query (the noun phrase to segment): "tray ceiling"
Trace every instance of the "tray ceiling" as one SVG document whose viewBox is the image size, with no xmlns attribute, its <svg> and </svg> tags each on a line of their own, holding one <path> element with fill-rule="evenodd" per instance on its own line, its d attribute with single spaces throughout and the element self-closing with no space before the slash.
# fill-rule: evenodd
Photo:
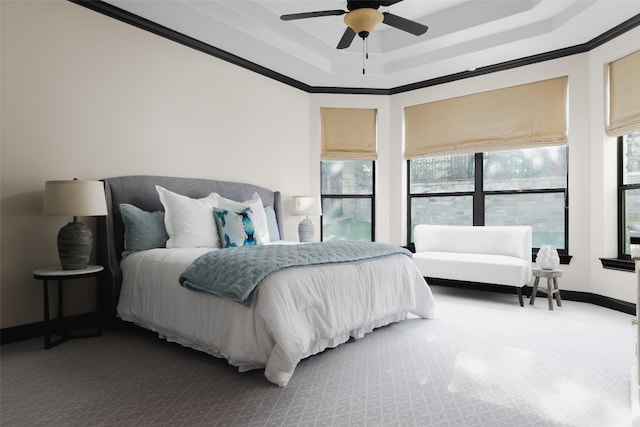
<svg viewBox="0 0 640 427">
<path fill-rule="evenodd" d="M 346 1 L 288 0 L 108 0 L 107 3 L 312 87 L 366 88 L 389 89 L 584 44 L 639 14 L 640 1 L 628 0 L 408 0 L 380 9 L 429 26 L 427 34 L 415 36 L 381 23 L 368 38 L 369 59 L 364 61 L 366 74 L 362 75 L 363 63 L 363 41 L 357 36 L 349 48 L 342 50 L 335 49 L 345 29 L 343 16 L 330 16 L 283 22 L 279 17 L 283 14 L 346 8 Z"/>
</svg>

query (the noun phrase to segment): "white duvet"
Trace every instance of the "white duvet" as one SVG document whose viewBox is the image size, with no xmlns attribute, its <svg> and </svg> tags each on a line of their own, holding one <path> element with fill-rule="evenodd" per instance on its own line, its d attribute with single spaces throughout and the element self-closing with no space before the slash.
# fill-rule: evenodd
<svg viewBox="0 0 640 427">
<path fill-rule="evenodd" d="M 154 249 L 131 254 L 122 261 L 123 281 L 117 312 L 121 318 L 155 331 L 168 340 L 224 358 L 241 371 L 264 368 L 266 379 L 279 386 L 286 386 L 299 362 L 304 358 L 347 341 L 351 337 L 358 338 L 378 327 L 405 319 L 410 313 L 423 318 L 433 318 L 434 303 L 431 291 L 411 258 L 401 254 L 362 262 L 289 268 L 269 275 L 262 283 L 250 307 L 203 293 L 184 288 L 178 284 L 178 277 L 193 260 L 211 248 L 184 248 L 180 249 Z"/>
</svg>

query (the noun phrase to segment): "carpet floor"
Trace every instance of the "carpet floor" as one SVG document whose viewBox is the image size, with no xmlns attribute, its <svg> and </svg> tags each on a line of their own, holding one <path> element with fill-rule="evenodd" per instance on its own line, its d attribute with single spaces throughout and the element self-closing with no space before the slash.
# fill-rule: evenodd
<svg viewBox="0 0 640 427">
<path fill-rule="evenodd" d="M 437 309 L 434 320 L 412 319 L 383 327 L 364 337 L 303 360 L 286 388 L 279 388 L 268 382 L 261 371 L 240 373 L 223 360 L 164 341 L 138 329 L 106 330 L 103 337 L 73 340 L 44 351 L 42 338 L 3 345 L 0 356 L 0 423 L 4 426 L 369 426 L 630 426 L 630 373 L 635 360 L 635 334 L 630 315 L 585 303 L 567 301 L 550 312 L 543 296 L 532 306 L 519 307 L 514 295 L 433 286 Z"/>
</svg>

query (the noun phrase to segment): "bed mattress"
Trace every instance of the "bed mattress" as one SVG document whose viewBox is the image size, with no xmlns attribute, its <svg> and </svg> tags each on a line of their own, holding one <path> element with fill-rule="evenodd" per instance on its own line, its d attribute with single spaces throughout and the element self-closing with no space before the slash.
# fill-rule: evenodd
<svg viewBox="0 0 640 427">
<path fill-rule="evenodd" d="M 351 337 L 358 338 L 378 327 L 405 319 L 410 315 L 422 318 L 433 318 L 434 303 L 431 291 L 411 258 L 401 254 L 373 260 L 317 266 L 292 267 L 272 273 L 263 280 L 254 299 L 249 306 L 179 286 L 178 276 L 197 258 L 212 248 L 191 248 L 169 249 L 161 248 L 134 253 L 122 260 L 123 281 L 117 311 L 120 318 L 154 331 L 165 339 L 224 358 L 241 371 L 264 368 L 266 379 L 283 388 L 289 381 L 297 365 L 302 359 L 345 342 Z"/>
</svg>

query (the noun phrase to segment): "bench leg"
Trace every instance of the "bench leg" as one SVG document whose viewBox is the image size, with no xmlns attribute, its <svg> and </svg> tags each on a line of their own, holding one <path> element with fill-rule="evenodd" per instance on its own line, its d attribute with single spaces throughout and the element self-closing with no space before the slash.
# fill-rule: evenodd
<svg viewBox="0 0 640 427">
<path fill-rule="evenodd" d="M 521 308 L 522 307 L 524 306 L 522 292 L 522 288 L 520 287 L 516 287 L 518 297 Z"/>
</svg>

